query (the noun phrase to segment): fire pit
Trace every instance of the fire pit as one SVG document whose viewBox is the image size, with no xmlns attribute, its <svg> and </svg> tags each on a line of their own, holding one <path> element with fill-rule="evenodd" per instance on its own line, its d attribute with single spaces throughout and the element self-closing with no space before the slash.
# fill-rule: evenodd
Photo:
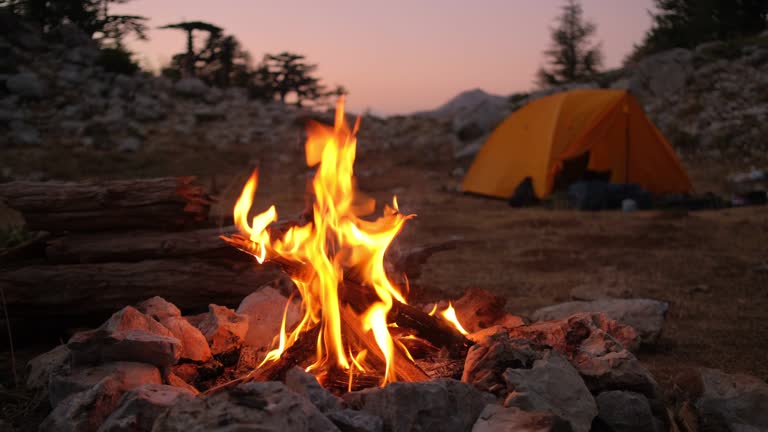
<svg viewBox="0 0 768 432">
<path fill-rule="evenodd" d="M 337 391 L 361 389 L 377 382 L 381 385 L 396 381 L 423 381 L 430 377 L 415 364 L 416 358 L 435 357 L 442 348 L 448 358 L 463 359 L 470 344 L 450 305 L 441 315 L 435 315 L 436 309 L 428 314 L 406 303 L 407 275 L 387 275 L 384 254 L 407 220 L 415 216 L 400 213 L 396 197 L 384 208 L 381 217 L 371 218 L 377 203 L 356 189 L 353 169 L 356 147 L 355 135 L 360 121 L 351 129 L 345 120 L 343 102 L 340 98 L 333 127 L 311 122 L 306 147 L 307 166 L 317 166 L 308 207 L 302 218 L 280 223 L 274 206 L 248 220 L 257 183 L 257 172 L 251 177 L 234 209 L 235 224 L 243 234 L 224 238 L 227 242 L 253 255 L 259 263 L 269 261 L 279 264 L 294 283 L 301 297 L 302 319 L 289 329 L 284 316 L 277 347 L 268 353 L 260 366 L 249 378 L 264 380 L 282 379 L 288 368 L 298 365 L 315 375 L 322 384 Z M 405 282 L 399 286 L 393 280 Z"/>
</svg>

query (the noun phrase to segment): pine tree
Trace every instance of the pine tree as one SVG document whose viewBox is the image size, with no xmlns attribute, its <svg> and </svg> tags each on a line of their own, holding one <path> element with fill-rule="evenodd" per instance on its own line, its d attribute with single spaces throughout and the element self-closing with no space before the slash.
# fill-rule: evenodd
<svg viewBox="0 0 768 432">
<path fill-rule="evenodd" d="M 646 34 L 642 43 L 636 47 L 626 61 L 632 62 L 653 53 L 674 48 L 691 48 L 706 42 L 718 40 L 724 41 L 756 34 L 768 29 L 768 1 L 764 0 L 655 0 L 655 12 L 651 13 L 653 24 L 651 29 Z"/>
<path fill-rule="evenodd" d="M 543 53 L 547 59 L 547 66 L 540 68 L 537 74 L 538 85 L 545 87 L 586 79 L 597 73 L 602 64 L 602 52 L 600 44 L 593 41 L 597 26 L 592 22 L 585 19 L 581 5 L 575 0 L 568 0 L 562 8 L 562 13 L 557 19 L 558 26 L 551 30 L 552 46 Z"/>
</svg>

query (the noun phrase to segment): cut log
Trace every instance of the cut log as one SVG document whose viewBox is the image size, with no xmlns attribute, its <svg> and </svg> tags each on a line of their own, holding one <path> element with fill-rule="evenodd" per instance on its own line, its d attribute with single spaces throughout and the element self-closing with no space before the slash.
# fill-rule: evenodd
<svg viewBox="0 0 768 432">
<path fill-rule="evenodd" d="M 32 230 L 45 230 L 50 232 L 111 230 L 118 229 L 175 229 L 192 226 L 201 226 L 207 222 L 209 208 L 212 200 L 196 182 L 194 177 L 169 177 L 151 179 L 80 182 L 41 182 L 19 181 L 0 184 L 0 200 L 10 207 L 22 213 L 28 228 Z"/>
<path fill-rule="evenodd" d="M 226 257 L 238 261 L 255 261 L 253 257 L 241 253 L 231 247 L 220 238 L 220 234 L 234 232 L 234 227 L 224 227 L 181 232 L 167 232 L 147 231 L 107 234 L 72 234 L 50 241 L 45 251 L 48 261 L 56 263 L 89 263 L 112 262 L 131 262 L 152 259 L 159 259 L 183 257 L 209 258 Z"/>
<path fill-rule="evenodd" d="M 93 314 L 108 315 L 128 305 L 137 303 L 152 296 L 160 296 L 173 303 L 186 312 L 203 310 L 210 302 L 236 308 L 241 300 L 256 289 L 280 276 L 280 271 L 276 266 L 244 263 L 234 266 L 230 263 L 217 263 L 213 260 L 179 259 L 175 260 L 150 260 L 133 263 L 80 264 L 70 265 L 36 265 L 0 272 L 0 286 L 4 291 L 12 319 Z"/>
</svg>

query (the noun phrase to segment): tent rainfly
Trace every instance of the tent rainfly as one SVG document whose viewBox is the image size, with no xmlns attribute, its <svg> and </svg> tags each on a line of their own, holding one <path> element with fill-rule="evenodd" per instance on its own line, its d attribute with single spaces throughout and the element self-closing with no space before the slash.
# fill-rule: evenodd
<svg viewBox="0 0 768 432">
<path fill-rule="evenodd" d="M 575 90 L 545 97 L 532 102 L 512 114 L 495 129 L 476 157 L 462 184 L 462 191 L 506 199 L 511 197 L 518 185 L 529 176 L 532 180 L 536 195 L 543 198 L 552 192 L 556 175 L 562 170 L 564 162 L 589 154 L 587 170 L 609 172 L 612 183 L 635 183 L 655 194 L 691 192 L 692 185 L 675 152 L 662 134 L 647 117 L 637 100 L 625 90 Z"/>
</svg>

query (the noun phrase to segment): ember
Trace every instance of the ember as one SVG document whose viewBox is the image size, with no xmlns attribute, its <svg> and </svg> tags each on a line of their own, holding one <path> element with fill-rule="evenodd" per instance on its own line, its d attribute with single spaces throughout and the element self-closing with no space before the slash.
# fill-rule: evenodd
<svg viewBox="0 0 768 432">
<path fill-rule="evenodd" d="M 363 219 L 373 213 L 376 206 L 374 200 L 357 191 L 353 171 L 356 148 L 355 134 L 359 127 L 359 118 L 351 130 L 344 118 L 343 98 L 338 101 L 334 127 L 313 123 L 309 124 L 306 146 L 306 161 L 308 166 L 317 168 L 312 187 L 311 221 L 303 225 L 296 224 L 285 229 L 273 229 L 278 216 L 274 206 L 248 220 L 258 180 L 256 171 L 251 176 L 234 208 L 234 221 L 244 237 L 235 236 L 224 239 L 256 257 L 258 262 L 272 261 L 281 264 L 297 287 L 302 299 L 303 319 L 292 329 L 287 329 L 284 318 L 276 347 L 268 353 L 260 366 L 280 360 L 291 347 L 312 330 L 316 332 L 315 361 L 305 368 L 320 379 L 343 372 L 348 376 L 350 390 L 355 373 L 379 376 L 381 385 L 398 380 L 413 381 L 427 377 L 422 373 L 413 374 L 413 357 L 401 340 L 415 338 L 414 328 L 403 328 L 391 319 L 394 304 L 406 305 L 404 290 L 392 283 L 385 270 L 384 259 L 388 248 L 407 220 L 415 216 L 400 213 L 396 197 L 383 210 L 383 214 L 375 220 Z M 450 305 L 440 316 L 462 334 L 468 334 L 459 322 L 453 309 Z M 406 362 L 411 363 L 404 369 L 400 366 Z M 441 341 L 429 340 L 432 345 Z"/>
</svg>

